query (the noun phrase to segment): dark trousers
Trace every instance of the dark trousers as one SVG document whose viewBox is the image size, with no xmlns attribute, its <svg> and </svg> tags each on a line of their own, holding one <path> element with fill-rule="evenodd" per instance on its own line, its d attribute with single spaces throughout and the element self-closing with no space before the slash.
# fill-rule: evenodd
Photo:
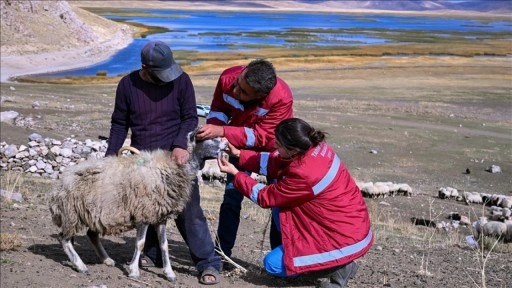
<svg viewBox="0 0 512 288">
<path fill-rule="evenodd" d="M 178 229 L 185 242 L 188 246 L 191 257 L 196 267 L 197 271 L 201 272 L 210 266 L 220 271 L 220 257 L 216 255 L 208 224 L 200 204 L 200 196 L 198 183 L 196 179 L 193 185 L 191 197 L 184 210 L 177 218 L 175 222 Z M 150 258 L 156 265 L 162 266 L 162 258 L 156 231 L 153 225 L 150 225 L 147 232 L 144 250 L 144 254 Z"/>
<path fill-rule="evenodd" d="M 233 248 L 235 243 L 240 220 L 241 205 L 244 197 L 234 186 L 234 177 L 228 173 L 224 194 L 223 201 L 220 207 L 218 230 L 217 234 L 219 238 L 218 243 L 223 252 L 229 257 L 231 257 Z M 281 235 L 277 230 L 273 218 L 272 220 L 270 234 L 270 238 L 271 248 L 273 249 L 281 244 Z M 229 161 L 239 169 L 238 162 L 238 158 L 230 157 Z"/>
</svg>

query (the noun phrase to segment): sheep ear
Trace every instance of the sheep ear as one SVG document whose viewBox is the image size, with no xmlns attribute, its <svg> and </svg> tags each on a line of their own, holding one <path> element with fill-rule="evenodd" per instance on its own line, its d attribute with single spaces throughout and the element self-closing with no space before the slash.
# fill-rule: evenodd
<svg viewBox="0 0 512 288">
<path fill-rule="evenodd" d="M 200 128 L 197 128 L 192 131 L 188 133 L 188 139 L 189 143 L 191 143 L 195 142 L 196 134 L 198 133 L 199 129 Z"/>
</svg>

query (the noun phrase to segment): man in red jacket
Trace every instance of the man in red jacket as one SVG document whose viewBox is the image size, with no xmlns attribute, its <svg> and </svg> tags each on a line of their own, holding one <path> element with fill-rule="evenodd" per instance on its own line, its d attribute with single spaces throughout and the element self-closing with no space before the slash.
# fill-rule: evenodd
<svg viewBox="0 0 512 288">
<path fill-rule="evenodd" d="M 258 59 L 252 61 L 246 66 L 236 66 L 226 69 L 219 77 L 205 126 L 201 127 L 197 136 L 198 139 L 208 139 L 216 137 L 226 137 L 231 144 L 240 149 L 247 149 L 257 151 L 269 151 L 274 149 L 274 143 L 275 139 L 274 130 L 277 124 L 283 120 L 294 116 L 292 108 L 293 101 L 292 92 L 286 83 L 276 75 L 273 65 L 266 60 Z M 234 188 L 232 175 L 228 175 L 223 202 L 220 208 L 218 235 L 219 246 L 227 256 L 231 256 L 235 242 L 240 219 L 240 213 L 243 196 Z M 282 243 L 275 228 L 275 223 L 272 223 L 270 237 L 272 249 L 278 246 Z M 238 167 L 238 159 L 233 157 L 229 161 Z"/>
</svg>

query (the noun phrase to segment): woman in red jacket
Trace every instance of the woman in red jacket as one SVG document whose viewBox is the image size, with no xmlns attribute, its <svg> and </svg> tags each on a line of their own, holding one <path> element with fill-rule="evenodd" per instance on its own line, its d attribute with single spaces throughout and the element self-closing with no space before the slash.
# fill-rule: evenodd
<svg viewBox="0 0 512 288">
<path fill-rule="evenodd" d="M 280 122 L 275 129 L 276 143 L 276 152 L 258 152 L 246 150 L 239 150 L 232 145 L 228 145 L 228 153 L 239 158 L 240 167 L 278 180 L 275 184 L 265 185 L 257 182 L 248 175 L 238 169 L 223 158 L 218 158 L 221 171 L 234 175 L 234 184 L 238 191 L 263 208 L 273 208 L 273 216 L 281 232 L 282 244 L 265 256 L 264 265 L 268 273 L 278 276 L 292 276 L 305 273 L 319 275 L 329 270 L 330 283 L 323 283 L 323 287 L 345 287 L 349 279 L 355 275 L 357 266 L 354 260 L 364 255 L 371 247 L 373 240 L 368 211 L 360 190 L 342 162 L 335 152 L 325 141 L 325 133 L 315 129 L 302 119 L 290 118 Z"/>
</svg>

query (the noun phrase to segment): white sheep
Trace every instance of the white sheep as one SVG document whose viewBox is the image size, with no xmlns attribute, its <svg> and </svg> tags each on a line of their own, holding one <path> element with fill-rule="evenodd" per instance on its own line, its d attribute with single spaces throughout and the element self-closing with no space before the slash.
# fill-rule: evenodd
<svg viewBox="0 0 512 288">
<path fill-rule="evenodd" d="M 489 222 L 487 217 L 483 216 L 484 217 L 480 217 L 477 221 L 473 223 L 473 227 L 474 227 L 476 233 L 476 237 L 479 238 L 482 233 L 484 225 Z"/>
<path fill-rule="evenodd" d="M 509 242 L 510 233 L 512 233 L 510 230 L 512 227 L 512 223 L 497 221 L 488 221 L 487 217 L 480 217 L 480 219 L 474 223 L 475 233 L 476 231 L 476 237 L 478 238 L 483 235 L 484 236 L 490 236 L 502 239 L 506 242 Z"/>
<path fill-rule="evenodd" d="M 412 188 L 408 184 L 404 183 L 398 183 L 398 184 L 390 182 L 356 182 L 356 183 L 364 197 L 376 198 L 383 197 L 401 195 L 408 196 L 412 196 Z"/>
<path fill-rule="evenodd" d="M 507 234 L 507 226 L 505 223 L 498 221 L 489 221 L 483 225 L 482 232 L 483 235 L 488 236 L 493 236 L 499 238 L 505 237 Z"/>
<path fill-rule="evenodd" d="M 217 162 L 217 160 L 206 160 L 204 166 L 200 171 L 201 171 L 201 177 L 203 177 L 209 180 L 209 182 L 212 182 L 213 180 L 217 180 L 225 182 L 227 176 L 225 173 L 221 172 Z"/>
<path fill-rule="evenodd" d="M 458 197 L 459 196 L 458 191 L 457 189 L 450 187 L 441 187 L 438 191 L 438 197 L 441 199 L 454 199 Z"/>
<path fill-rule="evenodd" d="M 512 209 L 512 196 L 499 195 L 502 197 L 499 197 L 497 202 L 497 206 L 504 208 Z"/>
<path fill-rule="evenodd" d="M 405 196 L 412 196 L 413 189 L 412 191 L 412 189 L 408 184 L 404 183 L 398 183 L 398 194 L 401 194 Z"/>
<path fill-rule="evenodd" d="M 468 204 L 473 203 L 478 204 L 482 204 L 483 202 L 483 200 L 479 192 L 463 192 L 462 199 Z"/>
<path fill-rule="evenodd" d="M 79 272 L 87 273 L 88 269 L 74 249 L 71 241 L 76 234 L 87 227 L 87 235 L 102 263 L 112 267 L 116 264 L 106 253 L 99 239 L 99 235 L 116 235 L 137 227 L 135 251 L 129 267 L 129 277 L 139 278 L 139 259 L 145 240 L 146 232 L 149 224 L 155 224 L 162 253 L 164 272 L 169 281 L 175 281 L 176 277 L 170 263 L 166 233 L 166 221 L 169 216 L 178 214 L 182 211 L 190 197 L 191 188 L 197 172 L 206 158 L 215 158 L 220 151 L 226 147 L 218 138 L 195 143 L 195 134 L 191 132 L 188 139 L 188 149 L 191 156 L 188 164 L 180 165 L 171 160 L 170 151 L 156 150 L 151 152 L 143 151 L 139 154 L 125 157 L 110 157 L 88 160 L 67 168 L 61 176 L 61 180 L 52 194 L 49 205 L 53 223 L 60 228 L 59 238 L 66 254 Z"/>
</svg>

